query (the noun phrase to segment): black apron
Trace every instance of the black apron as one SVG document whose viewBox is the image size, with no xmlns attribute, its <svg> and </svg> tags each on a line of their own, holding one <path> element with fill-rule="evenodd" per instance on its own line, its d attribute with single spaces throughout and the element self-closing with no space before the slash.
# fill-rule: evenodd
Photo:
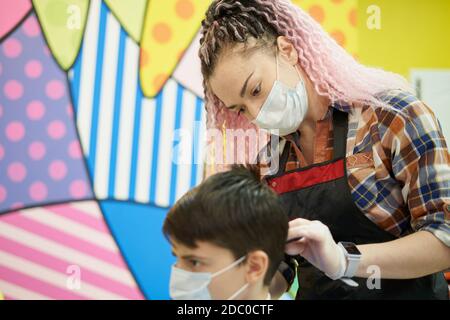
<svg viewBox="0 0 450 320">
<path fill-rule="evenodd" d="M 328 226 L 335 241 L 346 241 L 358 244 L 366 244 L 387 242 L 397 239 L 394 235 L 380 228 L 360 211 L 353 200 L 347 179 L 346 164 L 346 147 L 348 127 L 348 113 L 333 109 L 334 156 L 333 160 L 286 172 L 285 169 L 289 154 L 290 142 L 287 141 L 280 159 L 280 165 L 277 173 L 264 179 L 280 196 L 290 219 L 301 218 L 312 220 L 318 220 Z M 415 279 L 400 280 L 394 279 L 380 279 L 380 289 L 369 289 L 365 278 L 353 278 L 360 286 L 352 287 L 339 280 L 333 281 L 303 258 L 297 255 L 298 266 L 297 271 L 299 286 L 296 298 L 301 299 L 448 299 L 449 295 L 447 283 L 442 272 Z"/>
</svg>

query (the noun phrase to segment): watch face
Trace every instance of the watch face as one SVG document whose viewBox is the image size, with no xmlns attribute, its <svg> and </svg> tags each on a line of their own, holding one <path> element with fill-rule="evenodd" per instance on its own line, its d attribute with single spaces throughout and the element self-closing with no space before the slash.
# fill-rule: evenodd
<svg viewBox="0 0 450 320">
<path fill-rule="evenodd" d="M 341 243 L 350 255 L 361 255 L 360 251 L 357 248 L 355 244 L 348 242 L 341 242 Z"/>
</svg>

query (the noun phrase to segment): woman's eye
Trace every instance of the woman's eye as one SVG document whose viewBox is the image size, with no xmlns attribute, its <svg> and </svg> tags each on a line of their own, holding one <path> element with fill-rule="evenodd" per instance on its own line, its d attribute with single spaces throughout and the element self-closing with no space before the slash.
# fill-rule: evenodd
<svg viewBox="0 0 450 320">
<path fill-rule="evenodd" d="M 257 96 L 261 91 L 261 85 L 259 85 L 253 90 L 252 94 L 253 96 Z"/>
</svg>

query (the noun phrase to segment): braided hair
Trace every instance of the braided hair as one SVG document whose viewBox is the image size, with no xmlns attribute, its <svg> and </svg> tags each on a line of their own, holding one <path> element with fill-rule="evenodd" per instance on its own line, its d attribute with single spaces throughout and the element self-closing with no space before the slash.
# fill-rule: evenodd
<svg viewBox="0 0 450 320">
<path fill-rule="evenodd" d="M 382 92 L 393 89 L 412 91 L 411 87 L 404 78 L 396 74 L 379 69 L 367 67 L 359 63 L 348 53 L 308 14 L 288 0 L 214 0 L 210 5 L 202 22 L 199 56 L 201 61 L 201 70 L 203 77 L 204 92 L 207 114 L 207 129 L 221 129 L 225 126 L 231 129 L 258 129 L 245 118 L 226 109 L 221 101 L 214 94 L 209 87 L 208 82 L 210 77 L 213 73 L 221 55 L 225 51 L 233 48 L 238 44 L 244 45 L 240 53 L 249 55 L 255 50 L 275 50 L 277 36 L 285 36 L 294 46 L 298 53 L 299 58 L 298 62 L 312 83 L 317 93 L 328 98 L 332 102 L 343 102 L 348 105 L 376 105 L 390 107 L 376 95 Z"/>
</svg>

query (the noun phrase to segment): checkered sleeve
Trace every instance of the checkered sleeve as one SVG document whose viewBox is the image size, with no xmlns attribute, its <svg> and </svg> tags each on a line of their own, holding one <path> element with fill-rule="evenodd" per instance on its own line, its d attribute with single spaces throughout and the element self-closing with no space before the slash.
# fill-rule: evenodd
<svg viewBox="0 0 450 320">
<path fill-rule="evenodd" d="M 439 123 L 432 110 L 424 103 L 411 96 L 405 96 L 393 103 L 395 115 L 391 119 L 383 138 L 385 150 L 391 150 L 392 170 L 396 179 L 402 184 L 402 194 L 411 214 L 411 226 L 415 231 L 424 230 L 432 233 L 450 248 L 450 216 L 449 212 L 450 200 L 450 155 Z"/>
</svg>

